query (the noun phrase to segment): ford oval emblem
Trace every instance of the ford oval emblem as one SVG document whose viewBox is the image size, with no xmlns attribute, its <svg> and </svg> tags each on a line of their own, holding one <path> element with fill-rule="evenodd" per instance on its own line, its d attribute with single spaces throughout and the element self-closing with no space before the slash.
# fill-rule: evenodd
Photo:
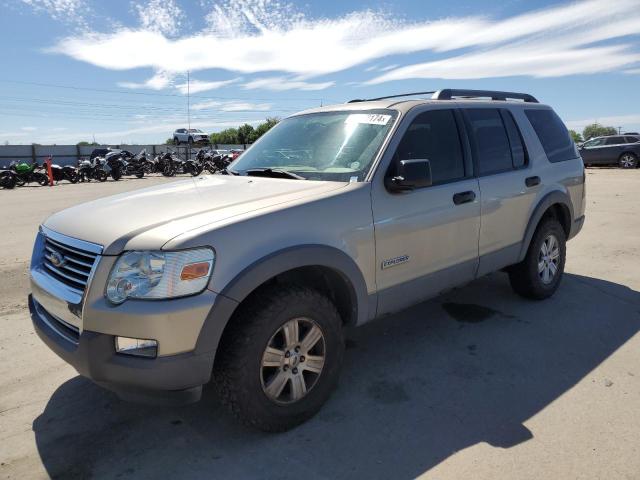
<svg viewBox="0 0 640 480">
<path fill-rule="evenodd" d="M 65 257 L 61 254 L 58 252 L 54 252 L 49 257 L 50 261 L 54 267 L 60 267 L 64 265 L 66 261 Z"/>
</svg>

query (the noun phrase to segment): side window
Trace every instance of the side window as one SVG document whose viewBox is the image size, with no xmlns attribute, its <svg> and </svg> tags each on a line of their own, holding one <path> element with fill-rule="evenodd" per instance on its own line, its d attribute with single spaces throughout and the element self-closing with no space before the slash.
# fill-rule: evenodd
<svg viewBox="0 0 640 480">
<path fill-rule="evenodd" d="M 502 109 L 500 111 L 508 136 L 511 149 L 513 165 L 514 168 L 520 168 L 524 166 L 528 163 L 527 153 L 524 144 L 521 133 L 511 113 L 507 110 Z"/>
<path fill-rule="evenodd" d="M 616 136 L 612 136 L 607 138 L 605 144 L 608 145 L 619 145 L 625 143 L 623 137 Z"/>
<path fill-rule="evenodd" d="M 563 122 L 553 110 L 549 109 L 526 109 L 525 113 L 533 127 L 537 135 L 549 161 L 553 163 L 577 158 L 576 153 L 575 145 L 569 134 L 567 129 Z"/>
<path fill-rule="evenodd" d="M 425 159 L 430 160 L 433 184 L 444 183 L 464 178 L 465 174 L 463 154 L 458 130 L 453 110 L 433 110 L 418 115 L 405 133 L 396 152 L 396 160 Z"/>
<path fill-rule="evenodd" d="M 635 143 L 640 142 L 640 137 L 636 137 L 628 136 L 630 137 L 625 137 L 628 144 L 629 143 Z"/>
<path fill-rule="evenodd" d="M 472 137 L 475 144 L 475 149 L 478 165 L 478 175 L 484 175 L 506 171 L 513 169 L 513 164 L 509 139 L 503 123 L 502 118 L 498 109 L 467 109 L 467 113 L 471 129 Z"/>
</svg>

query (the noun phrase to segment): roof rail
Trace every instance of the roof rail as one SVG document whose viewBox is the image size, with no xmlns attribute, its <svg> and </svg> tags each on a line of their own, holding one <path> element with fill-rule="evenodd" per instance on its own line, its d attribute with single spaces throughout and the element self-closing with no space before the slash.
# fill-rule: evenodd
<svg viewBox="0 0 640 480">
<path fill-rule="evenodd" d="M 433 94 L 432 99 L 441 100 L 450 100 L 454 97 L 471 98 L 490 98 L 493 100 L 505 101 L 508 99 L 517 99 L 529 103 L 539 103 L 536 98 L 529 94 L 523 93 L 499 91 L 481 90 L 455 89 L 443 89 Z"/>
<path fill-rule="evenodd" d="M 506 101 L 508 99 L 517 99 L 529 103 L 539 103 L 536 98 L 529 94 L 513 92 L 482 90 L 456 89 L 444 89 L 437 91 L 429 91 L 408 93 L 391 95 L 368 99 L 352 99 L 346 103 L 355 103 L 369 101 L 375 101 L 396 98 L 419 95 L 432 95 L 430 99 L 439 100 L 451 100 L 455 97 L 468 98 L 490 98 L 494 100 Z"/>
<path fill-rule="evenodd" d="M 408 96 L 421 95 L 431 95 L 437 93 L 434 91 L 426 91 L 424 92 L 418 92 L 399 94 L 379 97 L 375 98 L 367 99 L 354 99 L 347 102 L 348 103 L 354 103 L 370 101 L 375 101 L 387 99 L 404 97 Z"/>
</svg>

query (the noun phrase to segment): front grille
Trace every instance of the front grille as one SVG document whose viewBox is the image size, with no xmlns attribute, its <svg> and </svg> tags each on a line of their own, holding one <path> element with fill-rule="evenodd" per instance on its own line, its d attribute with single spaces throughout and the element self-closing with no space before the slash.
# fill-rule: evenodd
<svg viewBox="0 0 640 480">
<path fill-rule="evenodd" d="M 66 285 L 70 289 L 82 295 L 88 283 L 92 269 L 97 257 L 97 254 L 75 247 L 71 247 L 49 237 L 45 236 L 44 245 L 43 265 L 47 274 L 51 277 Z"/>
</svg>

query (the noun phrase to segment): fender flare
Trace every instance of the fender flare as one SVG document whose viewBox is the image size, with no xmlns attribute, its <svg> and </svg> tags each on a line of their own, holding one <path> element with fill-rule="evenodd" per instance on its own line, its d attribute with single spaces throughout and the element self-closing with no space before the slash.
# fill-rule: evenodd
<svg viewBox="0 0 640 480">
<path fill-rule="evenodd" d="M 342 277 L 351 288 L 349 293 L 356 325 L 363 323 L 369 318 L 369 297 L 363 275 L 356 263 L 348 254 L 336 248 L 323 245 L 304 245 L 287 248 L 273 253 L 258 260 L 244 269 L 218 293 L 216 300 L 203 325 L 196 344 L 195 353 L 216 351 L 225 328 L 238 305 L 252 292 L 264 283 L 278 275 L 297 268 L 316 266 L 329 268 Z"/>
<path fill-rule="evenodd" d="M 573 225 L 574 217 L 573 205 L 568 194 L 561 191 L 557 190 L 549 193 L 542 198 L 534 209 L 527 226 L 521 247 L 520 253 L 518 258 L 518 262 L 522 261 L 526 255 L 531 241 L 537 227 L 544 214 L 551 205 L 560 204 L 564 206 L 568 209 L 570 217 L 570 226 Z"/>
</svg>

